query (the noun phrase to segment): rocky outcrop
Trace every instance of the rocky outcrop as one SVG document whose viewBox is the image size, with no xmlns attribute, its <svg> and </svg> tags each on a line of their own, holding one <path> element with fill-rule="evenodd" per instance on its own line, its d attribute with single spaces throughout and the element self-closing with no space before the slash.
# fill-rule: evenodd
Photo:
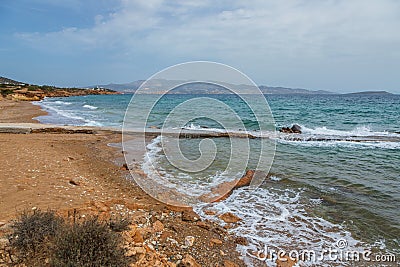
<svg viewBox="0 0 400 267">
<path fill-rule="evenodd" d="M 120 93 L 111 90 L 105 89 L 93 89 L 71 88 L 59 88 L 52 86 L 45 86 L 29 85 L 21 84 L 17 85 L 11 84 L 1 84 L 0 89 L 0 95 L 5 98 L 13 100 L 22 101 L 37 101 L 41 100 L 46 97 L 66 97 L 73 96 L 96 95 L 101 95 L 118 94 Z"/>
<path fill-rule="evenodd" d="M 183 221 L 194 222 L 198 221 L 200 218 L 200 216 L 192 210 L 190 209 L 188 210 L 184 210 L 182 213 L 182 219 Z"/>
<path fill-rule="evenodd" d="M 247 170 L 246 173 L 242 178 L 228 182 L 224 182 L 213 188 L 212 188 L 210 193 L 202 195 L 200 199 L 205 202 L 219 202 L 226 199 L 226 198 L 230 196 L 235 189 L 246 186 L 249 186 L 256 171 L 252 170 Z"/>
<path fill-rule="evenodd" d="M 288 127 L 283 127 L 278 131 L 285 133 L 296 133 L 300 134 L 302 133 L 301 128 L 299 125 L 295 124 L 290 128 Z"/>
<path fill-rule="evenodd" d="M 219 218 L 225 222 L 226 223 L 235 223 L 243 219 L 241 219 L 241 218 L 232 213 L 228 212 L 226 213 L 225 213 L 219 216 Z"/>
</svg>

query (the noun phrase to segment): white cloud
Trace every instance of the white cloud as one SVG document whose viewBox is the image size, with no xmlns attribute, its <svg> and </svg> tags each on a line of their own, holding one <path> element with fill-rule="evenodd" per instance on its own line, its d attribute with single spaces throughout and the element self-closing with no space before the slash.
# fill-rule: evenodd
<svg viewBox="0 0 400 267">
<path fill-rule="evenodd" d="M 68 28 L 55 32 L 33 33 L 18 33 L 17 36 L 39 47 L 54 49 L 62 51 L 77 50 L 106 49 L 117 55 L 126 55 L 143 52 L 163 56 L 193 59 L 212 59 L 241 64 L 254 64 L 260 68 L 260 62 L 272 61 L 276 64 L 294 64 L 298 61 L 318 62 L 327 61 L 373 59 L 376 52 L 378 58 L 400 58 L 398 50 L 400 46 L 400 2 L 395 0 L 352 0 L 309 1 L 303 0 L 277 1 L 256 0 L 252 1 L 194 1 L 179 1 L 155 0 L 139 1 L 122 0 L 115 12 L 107 15 L 99 15 L 93 18 L 93 26 L 88 28 Z"/>
<path fill-rule="evenodd" d="M 275 49 L 279 47 L 287 51 L 302 49 L 310 45 L 315 47 L 334 46 L 338 42 L 348 42 L 352 43 L 375 42 L 381 43 L 399 41 L 398 31 L 400 24 L 400 4 L 396 1 L 303 1 L 296 0 L 288 1 L 251 1 L 243 4 L 239 1 L 228 2 L 224 5 L 217 5 L 211 1 L 184 1 L 178 5 L 175 1 L 135 1 L 123 0 L 115 13 L 111 13 L 107 17 L 99 16 L 93 18 L 94 23 L 92 28 L 69 28 L 54 32 L 35 34 L 19 34 L 31 41 L 43 39 L 57 39 L 63 42 L 79 43 L 88 45 L 97 44 L 106 45 L 118 43 L 120 46 L 131 47 L 132 44 L 149 41 L 154 42 L 162 41 L 164 45 L 170 45 L 172 49 L 176 44 L 189 50 L 217 48 L 221 45 L 225 45 L 228 50 L 247 47 L 263 50 L 263 46 L 270 47 Z"/>
</svg>

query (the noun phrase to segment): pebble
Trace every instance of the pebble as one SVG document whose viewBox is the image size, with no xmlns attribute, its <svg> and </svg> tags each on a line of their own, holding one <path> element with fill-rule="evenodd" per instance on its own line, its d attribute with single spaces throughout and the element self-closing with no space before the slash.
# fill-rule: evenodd
<svg viewBox="0 0 400 267">
<path fill-rule="evenodd" d="M 195 237 L 191 236 L 186 236 L 185 239 L 185 245 L 189 247 L 192 246 L 193 246 L 195 239 Z"/>
<path fill-rule="evenodd" d="M 213 239 L 212 237 L 211 242 L 217 245 L 221 245 L 223 242 L 221 240 L 214 238 Z"/>
</svg>

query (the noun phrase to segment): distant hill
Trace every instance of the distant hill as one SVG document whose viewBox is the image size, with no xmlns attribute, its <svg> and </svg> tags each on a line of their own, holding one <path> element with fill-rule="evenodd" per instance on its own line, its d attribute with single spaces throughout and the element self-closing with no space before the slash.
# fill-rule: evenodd
<svg viewBox="0 0 400 267">
<path fill-rule="evenodd" d="M 321 90 L 311 90 L 298 88 L 292 89 L 294 88 L 276 87 L 270 87 L 261 85 L 260 87 L 259 85 L 260 90 L 265 94 L 335 94 L 332 92 Z"/>
<path fill-rule="evenodd" d="M 218 85 L 210 84 L 199 83 L 197 84 L 193 83 L 189 83 L 178 87 L 169 93 L 176 94 L 189 94 L 193 93 L 202 94 L 223 94 L 230 93 L 230 91 L 223 87 Z M 259 88 L 263 94 L 334 94 L 331 92 L 320 90 L 316 91 L 304 89 L 297 89 L 281 87 L 272 87 L 261 85 Z M 138 80 L 130 83 L 122 84 L 114 84 L 114 83 L 103 85 L 98 85 L 90 86 L 87 88 L 105 88 L 125 93 L 133 93 L 146 81 L 142 80 Z M 156 80 L 152 80 L 149 85 L 152 89 L 152 93 L 153 92 L 161 94 L 165 92 L 164 88 L 170 84 L 183 83 L 187 81 L 178 81 Z M 246 85 L 242 85 L 224 84 L 224 86 L 240 89 L 244 93 L 250 92 L 251 86 Z"/>
<path fill-rule="evenodd" d="M 361 91 L 363 92 L 359 92 L 349 93 L 345 95 L 393 95 L 392 93 L 385 91 Z"/>
<path fill-rule="evenodd" d="M 124 92 L 132 92 L 136 91 L 145 80 L 138 80 L 133 82 L 122 84 L 118 84 L 112 83 L 104 85 L 99 85 L 85 86 L 85 88 L 105 88 L 110 89 L 115 91 Z"/>
<path fill-rule="evenodd" d="M 20 82 L 4 77 L 0 76 L 0 84 L 11 85 L 25 85 L 24 83 Z"/>
<path fill-rule="evenodd" d="M 62 88 L 53 86 L 43 85 L 34 85 L 20 82 L 4 77 L 0 77 L 0 101 L 4 98 L 14 100 L 37 101 L 42 99 L 45 97 L 65 97 L 72 96 L 93 95 L 116 94 L 120 94 L 116 92 L 108 89 L 93 89 L 71 88 Z"/>
</svg>

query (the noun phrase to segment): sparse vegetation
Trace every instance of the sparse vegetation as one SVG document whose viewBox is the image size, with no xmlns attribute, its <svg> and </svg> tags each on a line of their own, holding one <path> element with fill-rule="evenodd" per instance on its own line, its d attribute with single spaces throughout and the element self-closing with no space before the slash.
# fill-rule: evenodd
<svg viewBox="0 0 400 267">
<path fill-rule="evenodd" d="M 117 218 L 111 218 L 108 223 L 109 228 L 113 231 L 116 232 L 121 232 L 129 230 L 130 220 L 125 218 L 119 217 Z"/>
<path fill-rule="evenodd" d="M 51 261 L 52 266 L 69 266 L 67 267 L 80 266 L 128 266 L 128 261 L 125 255 L 125 251 L 122 247 L 122 239 L 120 235 L 112 231 L 107 223 L 99 221 L 98 217 L 93 217 L 85 220 L 75 222 L 71 225 L 66 225 L 54 241 L 54 246 L 52 250 Z"/>
<path fill-rule="evenodd" d="M 13 93 L 13 90 L 11 89 L 2 89 L 0 92 L 3 97 L 7 97 L 6 96 Z"/>
<path fill-rule="evenodd" d="M 62 219 L 56 215 L 53 211 L 45 211 L 37 210 L 32 212 L 23 212 L 20 216 L 17 221 L 15 221 L 11 227 L 13 229 L 13 233 L 9 235 L 8 239 L 9 239 L 10 246 L 15 255 L 20 261 L 25 261 L 22 259 L 28 259 L 43 260 L 44 252 L 49 249 L 49 244 L 62 227 L 64 223 Z"/>
<path fill-rule="evenodd" d="M 125 254 L 125 250 L 122 246 L 123 242 L 123 238 L 118 232 L 128 229 L 129 221 L 121 218 L 115 219 L 108 221 L 102 221 L 97 217 L 81 218 L 77 219 L 75 212 L 72 220 L 65 220 L 53 211 L 43 211 L 38 210 L 31 212 L 23 212 L 18 219 L 12 226 L 13 232 L 8 236 L 9 242 L 9 255 L 13 265 L 22 264 L 28 266 L 66 266 L 70 267 L 81 266 L 127 266 L 129 261 Z"/>
<path fill-rule="evenodd" d="M 27 85 L 27 90 L 30 91 L 35 91 L 39 89 L 39 86 L 33 85 L 29 85 L 28 87 Z"/>
<path fill-rule="evenodd" d="M 35 101 L 43 99 L 45 97 L 64 97 L 73 96 L 94 95 L 113 94 L 117 94 L 117 92 L 107 89 L 95 89 L 97 90 L 90 89 L 63 87 L 58 87 L 50 85 L 39 85 L 27 84 L 15 81 L 4 77 L 0 77 L 0 94 L 4 97 L 8 97 L 15 100 Z M 10 97 L 9 95 L 14 94 L 15 92 L 15 96 Z"/>
</svg>

